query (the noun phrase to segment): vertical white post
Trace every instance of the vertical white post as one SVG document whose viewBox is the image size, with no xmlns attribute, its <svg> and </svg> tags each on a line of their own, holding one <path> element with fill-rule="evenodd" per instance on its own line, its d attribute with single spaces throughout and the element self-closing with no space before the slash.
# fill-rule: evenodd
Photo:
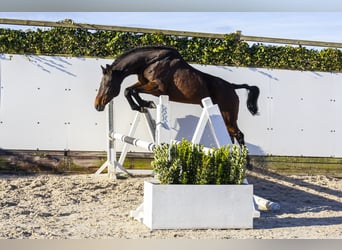
<svg viewBox="0 0 342 250">
<path fill-rule="evenodd" d="M 108 121 L 107 126 L 107 141 L 108 145 L 107 150 L 107 161 L 96 171 L 95 175 L 99 175 L 105 168 L 107 168 L 108 174 L 110 179 L 115 179 L 116 177 L 115 167 L 116 157 L 116 152 L 114 143 L 115 143 L 113 138 L 111 136 L 114 130 L 114 114 L 113 101 L 112 101 L 108 104 L 107 121 Z"/>
<path fill-rule="evenodd" d="M 162 143 L 170 143 L 171 137 L 170 121 L 171 121 L 170 115 L 170 111 L 169 98 L 167 95 L 161 95 L 159 98 L 159 103 L 157 106 L 156 125 L 156 129 L 155 134 L 156 132 L 155 139 L 156 145 L 160 145 Z"/>
<path fill-rule="evenodd" d="M 116 175 L 115 170 L 116 152 L 115 147 L 115 143 L 114 139 L 111 138 L 111 135 L 114 131 L 114 110 L 113 99 L 108 105 L 108 138 L 109 136 L 108 143 L 108 162 L 109 160 L 108 169 L 108 174 L 110 178 L 115 178 Z"/>
</svg>

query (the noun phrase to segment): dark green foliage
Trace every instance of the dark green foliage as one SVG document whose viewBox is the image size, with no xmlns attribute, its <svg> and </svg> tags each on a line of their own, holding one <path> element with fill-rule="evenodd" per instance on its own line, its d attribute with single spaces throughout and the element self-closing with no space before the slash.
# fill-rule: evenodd
<svg viewBox="0 0 342 250">
<path fill-rule="evenodd" d="M 31 30 L 27 31 L 6 29 L 0 29 L 0 53 L 19 54 L 58 55 L 79 56 L 108 58 L 114 58 L 127 50 L 138 46 L 151 45 L 163 45 L 175 47 L 187 62 L 200 64 L 273 68 L 296 70 L 335 71 L 342 71 L 342 54 L 341 50 L 335 49 L 324 49 L 320 51 L 299 46 L 276 46 L 260 44 L 249 45 L 246 41 L 241 41 L 238 33 L 227 34 L 224 39 L 212 38 L 186 37 L 182 36 L 168 35 L 157 33 L 152 34 L 112 31 L 90 31 L 85 29 L 65 28 L 58 27 L 56 28 Z"/>
<path fill-rule="evenodd" d="M 242 184 L 245 177 L 245 171 L 247 160 L 247 148 L 236 145 L 230 145 L 215 149 L 206 154 L 203 149 L 203 146 L 193 144 L 186 140 L 182 140 L 182 142 L 178 144 L 164 145 L 156 147 L 154 154 L 154 159 L 152 163 L 153 170 L 159 180 L 163 184 Z"/>
</svg>

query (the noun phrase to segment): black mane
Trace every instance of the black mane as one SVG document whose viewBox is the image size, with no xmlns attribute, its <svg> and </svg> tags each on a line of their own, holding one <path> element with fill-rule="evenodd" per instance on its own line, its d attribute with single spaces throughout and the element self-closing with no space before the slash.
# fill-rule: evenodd
<svg viewBox="0 0 342 250">
<path fill-rule="evenodd" d="M 141 52 L 153 50 L 158 50 L 165 49 L 174 51 L 174 52 L 180 56 L 179 52 L 175 49 L 176 48 L 161 45 L 159 46 L 148 46 L 136 47 L 131 49 L 127 51 L 126 51 L 116 58 L 114 62 L 113 61 L 112 66 L 114 66 L 126 57 L 131 54 Z"/>
</svg>

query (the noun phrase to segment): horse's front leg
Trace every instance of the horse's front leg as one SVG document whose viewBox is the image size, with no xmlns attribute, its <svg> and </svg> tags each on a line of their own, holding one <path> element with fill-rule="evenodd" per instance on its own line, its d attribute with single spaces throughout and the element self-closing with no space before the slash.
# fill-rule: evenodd
<svg viewBox="0 0 342 250">
<path fill-rule="evenodd" d="M 142 84 L 139 82 L 125 89 L 124 94 L 132 110 L 136 110 L 137 111 L 142 112 L 144 111 L 140 104 L 139 103 L 137 99 L 138 105 L 133 99 L 134 93 L 134 89 L 138 86 L 139 86 Z"/>
<path fill-rule="evenodd" d="M 134 89 L 133 88 L 132 94 L 134 98 L 142 108 L 156 108 L 156 106 L 154 102 L 152 101 L 148 101 L 144 100 L 140 97 L 139 93 L 141 93 L 138 88 Z"/>
<path fill-rule="evenodd" d="M 135 84 L 127 88 L 126 88 L 124 93 L 126 98 L 132 109 L 132 110 L 136 110 L 140 112 L 146 112 L 146 109 L 144 108 L 156 108 L 156 105 L 151 101 L 146 101 L 142 99 L 139 95 L 140 92 L 145 89 L 145 85 L 144 85 L 139 82 Z M 137 104 L 135 103 L 136 100 Z"/>
<path fill-rule="evenodd" d="M 146 101 L 142 99 L 139 95 L 139 93 L 150 94 L 155 96 L 159 96 L 165 94 L 166 94 L 163 87 L 164 86 L 160 81 L 156 80 L 154 80 L 136 87 L 133 91 L 133 96 L 142 107 L 151 108 L 156 108 L 156 106 L 154 102 L 152 101 Z"/>
</svg>

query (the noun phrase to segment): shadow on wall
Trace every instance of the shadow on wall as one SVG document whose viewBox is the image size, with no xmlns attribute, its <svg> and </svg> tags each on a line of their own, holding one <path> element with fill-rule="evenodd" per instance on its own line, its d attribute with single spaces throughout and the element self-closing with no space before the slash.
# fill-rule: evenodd
<svg viewBox="0 0 342 250">
<path fill-rule="evenodd" d="M 183 118 L 177 118 L 174 125 L 173 124 L 172 129 L 177 132 L 176 133 L 175 140 L 180 141 L 184 138 L 185 139 L 191 141 L 193 137 L 196 128 L 199 121 L 199 117 L 191 115 L 188 115 Z M 203 135 L 200 141 L 200 144 L 202 144 L 206 147 L 212 147 L 216 146 L 212 133 L 211 133 L 209 125 L 207 124 L 204 131 Z"/>
<path fill-rule="evenodd" d="M 11 60 L 13 56 L 12 55 L 0 54 L 0 60 L 9 61 Z"/>
<path fill-rule="evenodd" d="M 272 80 L 279 81 L 279 80 L 278 78 L 273 76 L 267 72 L 263 70 L 261 70 L 257 68 L 250 68 L 248 69 L 254 72 L 260 73 L 260 74 L 269 78 Z"/>
<path fill-rule="evenodd" d="M 39 68 L 45 72 L 50 73 L 51 73 L 51 69 L 57 70 L 67 74 L 73 77 L 78 77 L 67 69 L 68 66 L 73 65 L 65 59 L 64 59 L 60 57 L 50 57 L 46 58 L 41 56 L 36 56 L 30 55 L 32 56 L 28 56 L 28 58 L 31 63 Z"/>
<path fill-rule="evenodd" d="M 172 127 L 172 130 L 176 131 L 176 134 L 174 138 L 175 140 L 180 141 L 184 138 L 185 139 L 191 141 L 195 131 L 197 125 L 199 120 L 199 117 L 191 115 L 188 115 L 183 118 L 180 118 L 176 119 L 175 123 Z M 206 147 L 217 147 L 212 133 L 210 128 L 208 124 L 207 124 L 205 128 L 204 132 L 200 141 L 200 144 L 202 144 Z M 246 145 L 250 154 L 253 155 L 265 155 L 265 152 L 260 146 L 252 144 L 247 142 Z"/>
<path fill-rule="evenodd" d="M 246 142 L 246 145 L 248 149 L 249 154 L 252 155 L 266 155 L 266 153 L 260 146 Z"/>
</svg>

